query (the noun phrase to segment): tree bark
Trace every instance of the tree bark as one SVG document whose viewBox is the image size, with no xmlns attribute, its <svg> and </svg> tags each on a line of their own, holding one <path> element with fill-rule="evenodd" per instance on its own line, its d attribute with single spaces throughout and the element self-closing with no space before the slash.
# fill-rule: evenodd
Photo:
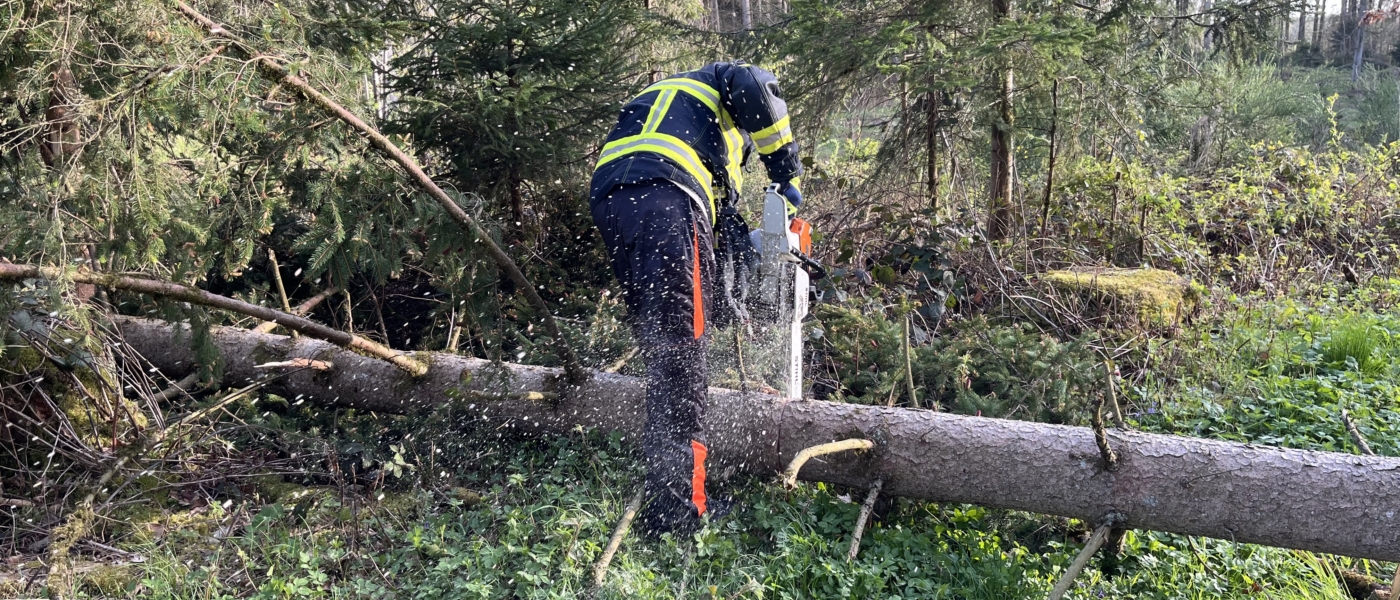
<svg viewBox="0 0 1400 600">
<path fill-rule="evenodd" d="M 1360 8 L 1357 12 L 1355 21 L 1354 46 L 1354 50 L 1351 79 L 1354 84 L 1358 81 L 1364 61 L 1365 45 L 1365 34 L 1366 16 L 1370 9 L 1370 0 L 1361 0 Z"/>
<path fill-rule="evenodd" d="M 998 112 L 992 123 L 991 136 L 992 159 L 991 164 L 991 180 L 987 222 L 987 236 L 989 240 L 1001 240 L 1007 236 L 1012 226 L 1012 201 L 1014 174 L 1014 154 L 1012 130 L 1014 124 L 1013 97 L 1015 87 L 1014 80 L 1014 69 L 1008 60 L 1002 64 L 999 76 L 1001 87 L 997 104 Z M 1011 16 L 1011 0 L 992 0 L 993 9 L 999 20 L 1005 20 Z"/>
<path fill-rule="evenodd" d="M 1326 0 L 1318 0 L 1318 4 L 1317 9 L 1314 13 L 1313 18 L 1312 43 L 1319 55 L 1323 56 L 1322 39 L 1322 30 L 1325 22 Z"/>
<path fill-rule="evenodd" d="M 1116 471 L 1103 471 L 1091 429 L 967 416 L 927 411 L 815 401 L 786 401 L 779 396 L 711 388 L 707 432 L 717 467 L 729 465 L 767 476 L 778 472 L 802 449 L 836 440 L 862 438 L 877 442 L 871 452 L 832 455 L 803 469 L 802 478 L 865 488 L 882 479 L 885 493 L 940 502 L 971 503 L 1101 522 L 1110 515 L 1123 517 L 1121 527 L 1164 531 L 1388 561 L 1400 560 L 1400 459 L 1281 449 L 1243 444 L 1114 430 L 1107 435 L 1119 458 Z M 457 410 L 522 432 L 559 433 L 583 427 L 636 434 L 644 421 L 645 384 L 638 378 L 600 373 L 551 402 L 527 401 L 524 392 L 555 391 L 561 378 L 559 370 L 434 353 L 430 373 L 414 379 L 392 366 L 305 336 L 299 339 L 219 327 L 211 333 L 225 360 L 226 384 L 235 385 L 265 376 L 253 367 L 261 362 L 301 357 L 335 362 L 333 372 L 295 372 L 268 384 L 269 391 L 313 401 L 400 414 L 452 402 Z M 115 318 L 126 342 L 171 377 L 192 369 L 190 350 L 176 343 L 174 325 L 132 317 Z"/>
<path fill-rule="evenodd" d="M 1296 41 L 1299 45 L 1307 43 L 1306 28 L 1308 13 L 1308 6 L 1306 0 L 1301 5 L 1298 22 Z"/>
</svg>

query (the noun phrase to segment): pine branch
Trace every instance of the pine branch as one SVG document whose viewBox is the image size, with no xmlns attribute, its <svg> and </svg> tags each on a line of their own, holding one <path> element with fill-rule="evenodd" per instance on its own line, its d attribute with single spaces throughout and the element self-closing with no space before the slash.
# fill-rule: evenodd
<svg viewBox="0 0 1400 600">
<path fill-rule="evenodd" d="M 271 57 L 260 54 L 220 25 L 179 0 L 174 3 L 180 13 L 203 27 L 212 35 L 228 41 L 258 63 L 264 76 L 282 85 L 294 89 L 307 99 L 367 137 L 371 144 L 407 171 L 414 182 L 440 204 L 453 219 L 466 228 L 484 244 L 488 254 L 526 296 L 527 301 L 540 313 L 547 332 L 564 355 L 565 370 L 571 382 L 578 384 L 587 380 L 590 374 L 582 366 L 574 350 L 564 337 L 548 305 L 508 254 L 493 240 L 479 223 L 468 214 L 429 177 L 415 159 L 401 149 L 376 129 L 284 67 Z"/>
<path fill-rule="evenodd" d="M 276 323 L 290 330 L 388 361 L 415 376 L 427 373 L 428 365 L 385 346 L 350 333 L 343 332 L 304 318 L 274 309 L 211 293 L 194 287 L 166 281 L 125 276 L 82 270 L 65 273 L 62 269 L 32 265 L 0 263 L 0 280 L 11 280 L 39 278 L 52 280 L 66 278 L 78 283 L 88 283 L 104 287 L 161 296 L 210 307 L 222 309 Z"/>
</svg>

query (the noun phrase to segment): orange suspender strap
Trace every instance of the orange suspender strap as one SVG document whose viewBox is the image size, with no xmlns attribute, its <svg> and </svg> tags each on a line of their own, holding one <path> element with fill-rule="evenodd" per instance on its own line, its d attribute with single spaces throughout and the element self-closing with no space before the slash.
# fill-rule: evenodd
<svg viewBox="0 0 1400 600">
<path fill-rule="evenodd" d="M 698 242 L 698 229 L 693 225 L 693 231 L 694 257 L 692 278 L 693 288 L 693 334 L 695 339 L 699 339 L 704 334 L 705 326 L 700 252 Z"/>
<path fill-rule="evenodd" d="M 691 440 L 691 447 L 694 458 L 694 462 L 692 478 L 692 495 L 691 500 L 698 510 L 697 516 L 705 514 L 706 509 L 706 496 L 704 488 L 706 475 L 705 462 L 707 455 L 707 447 L 696 440 Z"/>
</svg>

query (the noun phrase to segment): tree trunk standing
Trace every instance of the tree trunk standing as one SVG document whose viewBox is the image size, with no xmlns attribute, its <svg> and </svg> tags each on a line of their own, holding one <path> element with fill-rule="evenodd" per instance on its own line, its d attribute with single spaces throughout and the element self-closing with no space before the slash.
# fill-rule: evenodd
<svg viewBox="0 0 1400 600">
<path fill-rule="evenodd" d="M 1341 35 L 1339 42 L 1339 46 L 1342 54 L 1347 55 L 1353 54 L 1355 49 L 1354 42 L 1355 28 L 1358 18 L 1358 0 L 1342 0 L 1342 8 L 1340 22 L 1339 20 Z"/>
<path fill-rule="evenodd" d="M 1048 217 L 1050 212 L 1057 154 L 1057 146 L 1058 110 L 1059 106 L 1058 93 L 1060 81 L 1056 78 L 1052 87 L 1052 117 L 1048 136 L 1049 140 L 1049 151 L 1041 215 L 1037 236 L 1045 237 L 1048 224 Z"/>
<path fill-rule="evenodd" d="M 1325 21 L 1326 6 L 1327 4 L 1326 0 L 1318 0 L 1317 9 L 1314 13 L 1313 18 L 1312 43 L 1321 56 L 1322 51 L 1322 32 Z"/>
<path fill-rule="evenodd" d="M 939 92 L 934 88 L 935 78 L 931 73 L 928 80 L 929 90 L 926 94 L 926 124 L 927 164 L 928 180 L 927 187 L 930 211 L 936 216 L 939 205 L 939 163 L 937 126 L 939 115 Z"/>
<path fill-rule="evenodd" d="M 1352 70 L 1352 80 L 1353 84 L 1358 82 L 1364 60 L 1365 46 L 1365 32 L 1366 18 L 1370 8 L 1370 0 L 1362 0 L 1360 4 L 1360 8 L 1355 17 L 1355 22 L 1354 50 Z"/>
<path fill-rule="evenodd" d="M 1001 66 L 1000 80 L 1001 88 L 997 104 L 999 113 L 993 121 L 991 135 L 992 158 L 991 165 L 991 181 L 987 223 L 987 238 L 994 241 L 1004 239 L 1010 231 L 1012 224 L 1012 201 L 1014 173 L 1014 154 L 1012 128 L 1014 124 L 1013 98 L 1014 90 L 1014 70 L 1009 60 L 1004 60 Z M 992 0 L 993 9 L 998 21 L 1004 21 L 1012 16 L 1011 0 Z"/>
<path fill-rule="evenodd" d="M 750 0 L 740 0 L 740 7 L 742 27 L 744 31 L 748 31 L 752 29 L 752 20 Z"/>
<path fill-rule="evenodd" d="M 903 409 L 816 401 L 788 401 L 778 396 L 711 388 L 708 414 L 711 449 L 718 470 L 727 464 L 767 476 L 778 472 L 802 449 L 840 439 L 861 438 L 877 441 L 876 449 L 862 454 L 833 455 L 804 467 L 802 478 L 864 488 L 881 479 L 886 493 L 939 502 L 968 503 L 1097 521 L 1111 514 L 1122 514 L 1124 528 L 1149 529 L 1389 561 L 1400 559 L 1400 459 L 1280 449 L 1245 444 L 1112 430 L 1108 440 L 1120 458 L 1115 472 L 1103 471 L 1092 429 Z M 298 339 L 217 327 L 210 337 L 225 359 L 226 386 L 267 377 L 261 362 L 308 356 L 335 364 L 330 372 L 293 372 L 267 384 L 267 391 L 314 402 L 403 414 L 451 402 L 462 418 L 479 418 L 526 433 L 555 434 L 585 427 L 636 435 L 644 422 L 645 382 L 636 378 L 599 373 L 553 403 L 529 400 L 526 391 L 550 391 L 561 374 L 558 370 L 433 353 L 430 372 L 416 379 L 386 363 L 307 337 Z M 192 369 L 187 331 L 177 344 L 173 325 L 139 318 L 115 317 L 125 341 L 170 377 Z"/>
<path fill-rule="evenodd" d="M 1298 22 L 1296 40 L 1298 45 L 1301 45 L 1307 42 L 1306 31 L 1306 26 L 1308 14 L 1307 7 L 1309 6 L 1305 0 L 1301 5 Z"/>
<path fill-rule="evenodd" d="M 1013 139 L 1011 129 L 1014 123 L 1014 115 L 1012 105 L 1012 95 L 1014 91 L 1014 70 L 1008 65 L 1003 67 L 1001 92 L 998 104 L 999 109 L 998 120 L 993 123 L 991 135 L 992 158 L 991 173 L 991 188 L 987 224 L 987 235 L 990 240 L 1000 240 L 1006 237 L 1012 227 L 1012 202 L 1014 159 Z"/>
<path fill-rule="evenodd" d="M 1176 46 L 1183 51 L 1189 51 L 1189 46 L 1187 32 L 1191 28 L 1185 26 L 1187 22 L 1185 18 L 1191 11 L 1191 0 L 1176 0 L 1175 5 L 1175 14 L 1179 19 L 1172 25 L 1171 37 Z"/>
<path fill-rule="evenodd" d="M 1211 28 L 1207 27 L 1204 32 L 1202 38 L 1202 45 L 1203 49 L 1208 51 L 1212 48 L 1213 42 L 1213 36 Z M 1204 0 L 1202 4 L 1202 13 L 1209 13 L 1213 8 L 1214 4 L 1214 0 Z M 1211 25 L 1213 25 L 1214 21 L 1213 17 L 1207 17 L 1211 19 Z"/>
</svg>

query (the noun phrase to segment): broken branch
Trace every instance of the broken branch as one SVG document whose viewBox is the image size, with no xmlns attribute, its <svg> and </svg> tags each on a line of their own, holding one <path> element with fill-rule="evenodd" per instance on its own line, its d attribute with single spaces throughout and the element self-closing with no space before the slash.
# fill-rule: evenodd
<svg viewBox="0 0 1400 600">
<path fill-rule="evenodd" d="M 257 365 L 253 368 L 306 368 L 321 371 L 329 371 L 334 369 L 334 363 L 330 362 L 303 358 L 290 359 L 292 360 L 272 362 Z"/>
<path fill-rule="evenodd" d="M 1112 528 L 1111 520 L 1097 527 L 1086 545 L 1076 557 L 1049 595 L 1047 600 L 1060 600 L 1064 595 L 1087 564 L 1090 559 L 1105 542 Z"/>
<path fill-rule="evenodd" d="M 338 287 L 333 286 L 326 289 L 305 301 L 290 311 L 293 315 L 302 316 L 308 314 L 318 306 L 325 300 L 339 291 Z M 272 321 L 265 321 L 253 329 L 253 331 L 263 333 L 271 333 L 278 324 Z"/>
<path fill-rule="evenodd" d="M 105 287 L 155 295 L 225 310 L 277 323 L 288 329 L 387 361 L 416 376 L 424 375 L 428 369 L 426 364 L 377 343 L 355 335 L 339 331 L 307 319 L 276 310 L 208 292 L 192 286 L 152 279 L 140 278 L 82 270 L 66 272 L 58 268 L 6 263 L 0 265 L 0 280 L 40 278 L 52 280 L 66 278 L 79 283 L 88 283 Z"/>
<path fill-rule="evenodd" d="M 1359 430 L 1346 409 L 1341 409 L 1341 417 L 1346 428 L 1362 454 L 1370 456 L 1375 455 L 1364 437 Z"/>
<path fill-rule="evenodd" d="M 848 439 L 843 441 L 832 442 L 806 448 L 798 453 L 792 460 L 784 472 L 783 479 L 784 485 L 789 488 L 795 487 L 798 473 L 804 464 L 813 457 L 820 456 L 850 450 L 868 450 L 874 447 L 874 442 L 866 439 Z"/>
</svg>

